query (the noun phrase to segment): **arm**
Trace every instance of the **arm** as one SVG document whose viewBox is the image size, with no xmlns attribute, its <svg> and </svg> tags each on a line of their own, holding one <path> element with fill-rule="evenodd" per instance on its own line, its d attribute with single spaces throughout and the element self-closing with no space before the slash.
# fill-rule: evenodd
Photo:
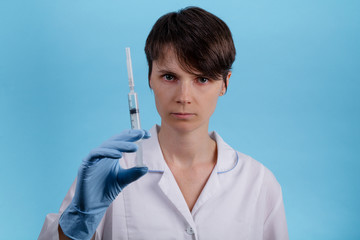
<svg viewBox="0 0 360 240">
<path fill-rule="evenodd" d="M 286 219 L 281 186 L 277 181 L 272 173 L 268 171 L 264 178 L 265 183 L 267 192 L 266 193 L 266 203 L 267 207 L 266 216 L 264 224 L 264 240 L 287 240 L 289 239 Z"/>
<path fill-rule="evenodd" d="M 285 211 L 283 202 L 282 195 L 280 195 L 276 204 L 271 212 L 271 213 L 266 220 L 264 226 L 264 239 L 266 239 L 273 240 L 271 239 L 287 240 L 289 239 L 285 214 Z"/>
<path fill-rule="evenodd" d="M 63 232 L 59 224 L 58 228 L 59 236 L 59 240 L 72 240 L 66 236 Z"/>
<path fill-rule="evenodd" d="M 120 165 L 118 159 L 122 157 L 122 152 L 133 152 L 137 150 L 135 142 L 142 138 L 149 138 L 150 134 L 146 131 L 140 130 L 128 130 L 110 139 L 97 148 L 91 151 L 89 155 L 83 160 L 78 172 L 76 187 L 74 196 L 70 204 L 63 213 L 60 218 L 58 227 L 60 239 L 66 239 L 66 236 L 72 239 L 89 239 L 94 235 L 95 231 L 106 211 L 112 202 L 122 190 L 127 185 L 144 175 L 147 171 L 147 167 L 136 167 L 128 169 L 123 169 Z"/>
<path fill-rule="evenodd" d="M 63 232 L 60 226 L 61 225 L 58 225 L 59 239 L 60 240 L 72 240 L 66 236 Z M 94 239 L 95 234 L 94 234 L 91 239 Z"/>
</svg>

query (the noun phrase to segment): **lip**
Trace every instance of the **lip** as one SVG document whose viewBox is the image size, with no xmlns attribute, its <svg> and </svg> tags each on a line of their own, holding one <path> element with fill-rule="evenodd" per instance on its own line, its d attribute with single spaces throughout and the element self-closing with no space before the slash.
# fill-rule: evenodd
<svg viewBox="0 0 360 240">
<path fill-rule="evenodd" d="M 194 116 L 196 115 L 193 113 L 188 113 L 178 112 L 174 112 L 172 113 L 171 114 L 171 115 L 179 119 L 189 119 L 193 117 Z"/>
</svg>

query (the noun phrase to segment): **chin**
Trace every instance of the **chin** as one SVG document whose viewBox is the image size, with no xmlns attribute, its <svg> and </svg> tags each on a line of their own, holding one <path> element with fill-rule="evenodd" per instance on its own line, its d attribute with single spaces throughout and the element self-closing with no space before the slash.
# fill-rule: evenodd
<svg viewBox="0 0 360 240">
<path fill-rule="evenodd" d="M 164 122 L 165 125 L 169 127 L 180 133 L 188 133 L 196 130 L 202 127 L 204 127 L 204 125 L 197 123 L 193 121 L 171 121 L 167 122 Z"/>
</svg>

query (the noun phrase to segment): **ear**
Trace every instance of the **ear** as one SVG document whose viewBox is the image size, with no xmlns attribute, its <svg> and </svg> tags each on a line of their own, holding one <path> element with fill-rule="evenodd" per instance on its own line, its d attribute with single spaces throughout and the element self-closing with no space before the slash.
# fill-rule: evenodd
<svg viewBox="0 0 360 240">
<path fill-rule="evenodd" d="M 225 91 L 226 91 L 229 85 L 229 80 L 232 74 L 232 73 L 233 72 L 229 71 L 227 76 L 226 83 L 226 87 Z"/>
<path fill-rule="evenodd" d="M 148 80 L 148 84 L 150 88 L 151 90 L 152 88 L 152 83 L 151 85 L 152 81 L 151 83 L 151 77 L 149 75 Z"/>
<path fill-rule="evenodd" d="M 229 80 L 231 76 L 232 72 L 230 71 L 229 70 L 226 80 L 226 87 L 224 81 L 222 84 L 222 89 L 220 95 L 221 96 L 223 96 L 226 92 L 229 85 Z"/>
</svg>

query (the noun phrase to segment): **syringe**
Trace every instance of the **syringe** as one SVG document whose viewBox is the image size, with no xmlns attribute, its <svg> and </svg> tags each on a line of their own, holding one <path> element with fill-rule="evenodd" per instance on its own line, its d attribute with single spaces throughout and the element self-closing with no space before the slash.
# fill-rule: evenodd
<svg viewBox="0 0 360 240">
<path fill-rule="evenodd" d="M 130 51 L 130 47 L 126 47 L 126 51 L 127 67 L 129 83 L 130 92 L 128 94 L 128 101 L 130 114 L 131 128 L 134 129 L 141 129 L 139 113 L 139 108 L 138 104 L 137 95 L 135 91 L 134 90 L 134 83 L 132 67 Z M 141 140 L 137 142 L 138 146 L 138 149 L 136 153 L 136 166 L 140 167 L 145 166 L 143 162 L 143 160 L 142 155 L 143 157 L 142 151 Z"/>
</svg>

